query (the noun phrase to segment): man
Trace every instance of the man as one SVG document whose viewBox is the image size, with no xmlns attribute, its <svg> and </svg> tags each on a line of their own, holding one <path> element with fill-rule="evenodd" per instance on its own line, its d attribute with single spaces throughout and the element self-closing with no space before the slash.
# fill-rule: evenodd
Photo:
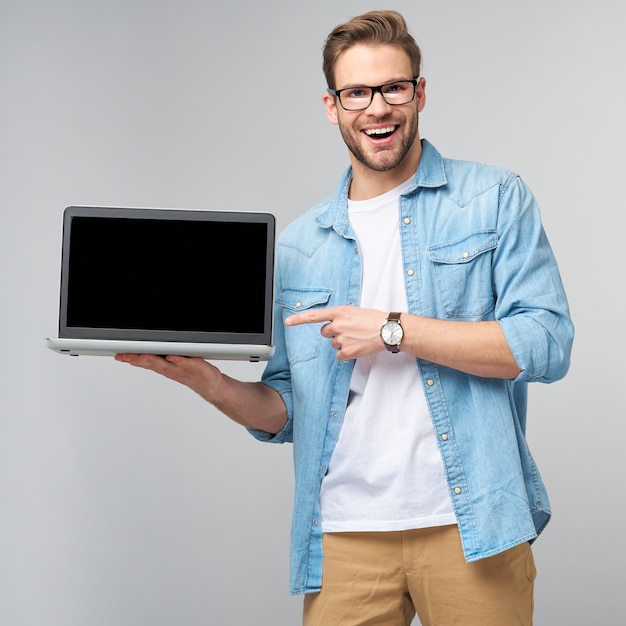
<svg viewBox="0 0 626 626">
<path fill-rule="evenodd" d="M 261 440 L 294 443 L 296 486 L 292 539 L 292 593 L 305 593 L 305 625 L 410 624 L 416 612 L 424 626 L 503 626 L 532 624 L 534 565 L 530 545 L 551 517 L 547 495 L 524 438 L 528 381 L 554 382 L 567 372 L 573 331 L 557 266 L 544 233 L 535 199 L 517 175 L 500 169 L 442 158 L 432 145 L 419 137 L 418 118 L 426 103 L 426 80 L 420 76 L 420 51 L 398 12 L 378 11 L 359 16 L 330 32 L 324 51 L 324 69 L 329 88 L 323 99 L 328 120 L 337 125 L 347 146 L 351 164 L 334 195 L 297 219 L 282 233 L 277 250 L 275 329 L 275 355 L 268 363 L 261 383 L 236 382 L 202 359 L 125 355 L 116 358 L 152 370 L 189 386 Z"/>
</svg>

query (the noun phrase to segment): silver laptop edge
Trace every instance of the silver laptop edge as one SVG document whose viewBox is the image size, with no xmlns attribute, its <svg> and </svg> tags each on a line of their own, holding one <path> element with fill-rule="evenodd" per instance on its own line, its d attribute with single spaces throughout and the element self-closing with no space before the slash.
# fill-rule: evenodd
<svg viewBox="0 0 626 626">
<path fill-rule="evenodd" d="M 96 356 L 113 356 L 123 353 L 167 355 L 175 355 L 220 360 L 248 360 L 252 362 L 265 361 L 271 358 L 274 352 L 274 346 L 239 344 L 207 344 L 195 343 L 113 340 L 79 339 L 58 338 L 46 338 L 47 348 L 59 353 L 71 356 L 87 355 Z"/>
</svg>

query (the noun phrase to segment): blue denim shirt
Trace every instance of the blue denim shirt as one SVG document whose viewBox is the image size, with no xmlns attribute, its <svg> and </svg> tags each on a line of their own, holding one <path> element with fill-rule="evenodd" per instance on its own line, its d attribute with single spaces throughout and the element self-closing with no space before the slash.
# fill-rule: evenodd
<svg viewBox="0 0 626 626">
<path fill-rule="evenodd" d="M 498 320 L 521 372 L 514 381 L 478 377 L 417 359 L 426 398 L 437 436 L 466 560 L 472 562 L 536 538 L 551 518 L 547 493 L 525 439 L 527 382 L 555 382 L 567 373 L 574 332 L 557 266 L 541 223 L 538 207 L 529 189 L 515 173 L 474 163 L 445 159 L 426 141 L 413 185 L 400 199 L 399 226 L 409 313 L 447 320 Z M 359 249 L 348 219 L 347 200 L 352 171 L 347 169 L 335 194 L 296 219 L 278 238 L 275 292 L 275 354 L 267 365 L 261 381 L 278 391 L 286 404 L 289 420 L 283 430 L 274 436 L 258 431 L 250 431 L 259 439 L 277 443 L 294 442 L 295 494 L 291 559 L 291 593 L 318 592 L 322 582 L 322 524 L 318 494 L 339 434 L 346 409 L 353 363 L 337 361 L 335 351 L 320 333 L 320 324 L 284 327 L 285 316 L 319 307 L 360 303 L 361 269 Z"/>
</svg>

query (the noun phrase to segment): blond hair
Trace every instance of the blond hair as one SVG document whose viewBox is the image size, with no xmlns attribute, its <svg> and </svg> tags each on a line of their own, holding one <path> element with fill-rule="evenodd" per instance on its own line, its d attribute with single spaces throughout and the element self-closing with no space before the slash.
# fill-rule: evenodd
<svg viewBox="0 0 626 626">
<path fill-rule="evenodd" d="M 323 49 L 323 71 L 329 88 L 335 88 L 334 68 L 338 58 L 346 50 L 356 45 L 392 45 L 401 48 L 408 56 L 410 60 L 414 77 L 420 76 L 421 58 L 421 51 L 415 40 L 409 32 L 404 17 L 397 11 L 372 11 L 353 18 L 344 24 L 336 26 L 327 37 Z"/>
</svg>

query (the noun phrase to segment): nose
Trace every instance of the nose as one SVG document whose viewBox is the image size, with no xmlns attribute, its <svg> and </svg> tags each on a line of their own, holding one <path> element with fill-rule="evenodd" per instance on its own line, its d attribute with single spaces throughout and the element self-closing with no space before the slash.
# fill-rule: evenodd
<svg viewBox="0 0 626 626">
<path fill-rule="evenodd" d="M 368 112 L 374 115 L 381 115 L 384 111 L 384 113 L 388 112 L 391 107 L 385 100 L 380 89 L 380 88 L 374 92 L 372 100 L 368 108 Z"/>
</svg>

